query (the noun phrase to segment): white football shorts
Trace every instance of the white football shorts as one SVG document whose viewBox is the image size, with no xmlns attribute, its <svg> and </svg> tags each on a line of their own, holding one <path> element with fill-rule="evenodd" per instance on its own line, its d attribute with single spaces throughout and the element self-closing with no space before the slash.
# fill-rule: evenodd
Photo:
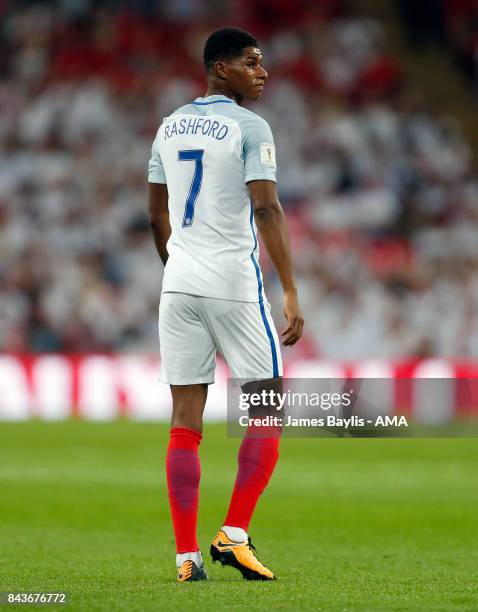
<svg viewBox="0 0 478 612">
<path fill-rule="evenodd" d="M 161 363 L 161 382 L 172 385 L 210 384 L 214 382 L 216 351 L 221 354 L 229 367 L 231 378 L 253 380 L 262 380 L 283 376 L 282 361 L 278 336 L 270 312 L 269 302 L 243 302 L 196 296 L 183 293 L 166 292 L 162 294 L 159 312 L 159 328 Z"/>
</svg>

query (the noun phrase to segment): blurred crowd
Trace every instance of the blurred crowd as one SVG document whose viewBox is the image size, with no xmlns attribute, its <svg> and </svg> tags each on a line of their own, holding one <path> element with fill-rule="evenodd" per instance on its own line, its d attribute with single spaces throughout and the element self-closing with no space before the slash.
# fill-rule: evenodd
<svg viewBox="0 0 478 612">
<path fill-rule="evenodd" d="M 416 47 L 420 47 L 439 44 L 448 50 L 457 67 L 465 73 L 472 83 L 475 92 L 478 97 L 478 0 L 414 0 L 395 0 L 406 23 L 406 29 L 410 40 Z"/>
<path fill-rule="evenodd" d="M 205 92 L 201 50 L 209 31 L 228 23 L 251 30 L 259 37 L 270 79 L 262 100 L 251 108 L 268 120 L 277 139 L 279 195 L 289 219 L 293 251 L 306 323 L 305 339 L 296 347 L 297 355 L 344 358 L 424 356 L 478 356 L 478 183 L 469 147 L 455 119 L 439 114 L 404 78 L 400 65 L 387 49 L 387 35 L 377 21 L 353 12 L 344 0 L 290 3 L 285 0 L 188 0 L 126 3 L 61 0 L 54 2 L 0 2 L 0 351 L 155 351 L 162 270 L 148 226 L 146 168 L 154 136 L 163 116 Z M 278 328 L 283 324 L 280 287 L 267 259 L 263 260 L 266 287 Z"/>
<path fill-rule="evenodd" d="M 475 0 L 444 0 L 444 14 L 447 36 L 458 64 L 468 76 L 472 82 L 478 97 L 478 2 Z"/>
</svg>

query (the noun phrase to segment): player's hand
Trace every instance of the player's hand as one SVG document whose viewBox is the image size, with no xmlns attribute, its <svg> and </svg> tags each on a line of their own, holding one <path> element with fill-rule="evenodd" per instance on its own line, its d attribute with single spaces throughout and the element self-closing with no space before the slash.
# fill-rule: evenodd
<svg viewBox="0 0 478 612">
<path fill-rule="evenodd" d="M 288 323 L 287 327 L 281 332 L 282 340 L 282 344 L 285 346 L 292 346 L 299 340 L 302 335 L 304 320 L 298 301 L 297 292 L 295 291 L 289 291 L 284 294 L 284 313 Z"/>
</svg>

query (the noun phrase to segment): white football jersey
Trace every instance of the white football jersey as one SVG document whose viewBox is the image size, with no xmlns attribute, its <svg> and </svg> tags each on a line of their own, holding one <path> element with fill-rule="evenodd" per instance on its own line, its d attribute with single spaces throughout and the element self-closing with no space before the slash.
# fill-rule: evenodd
<svg viewBox="0 0 478 612">
<path fill-rule="evenodd" d="M 264 298 L 262 276 L 259 265 L 259 251 L 252 207 L 246 182 L 262 179 L 276 181 L 275 147 L 271 131 L 266 121 L 221 94 L 195 100 L 163 120 L 152 147 L 152 155 L 149 165 L 149 183 L 166 183 L 168 188 L 170 224 L 172 231 L 167 247 L 169 257 L 165 268 L 162 291 L 187 293 L 193 295 L 249 302 L 261 302 Z"/>
</svg>

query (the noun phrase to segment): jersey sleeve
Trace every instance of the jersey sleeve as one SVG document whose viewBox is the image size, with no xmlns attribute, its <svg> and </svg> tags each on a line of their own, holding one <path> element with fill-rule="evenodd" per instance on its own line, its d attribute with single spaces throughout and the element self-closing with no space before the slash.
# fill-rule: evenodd
<svg viewBox="0 0 478 612">
<path fill-rule="evenodd" d="M 253 121 L 249 121 L 243 128 L 243 152 L 245 171 L 245 183 L 255 180 L 270 180 L 276 182 L 276 160 L 274 140 L 271 130 L 267 122 L 258 116 Z"/>
<path fill-rule="evenodd" d="M 148 166 L 148 182 L 153 183 L 167 184 L 165 173 L 161 159 L 154 141 L 152 148 L 152 151 Z"/>
</svg>

